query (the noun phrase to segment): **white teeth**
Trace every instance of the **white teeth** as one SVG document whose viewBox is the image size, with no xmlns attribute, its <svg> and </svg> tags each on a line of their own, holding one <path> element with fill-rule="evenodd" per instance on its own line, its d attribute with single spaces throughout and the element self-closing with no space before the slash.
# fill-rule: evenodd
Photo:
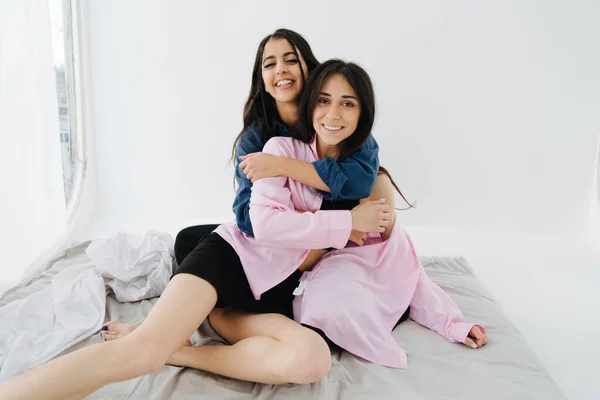
<svg viewBox="0 0 600 400">
<path fill-rule="evenodd" d="M 282 80 L 276 83 L 277 87 L 279 87 L 283 85 L 290 84 L 294 83 L 290 80 Z"/>
<path fill-rule="evenodd" d="M 328 130 L 335 131 L 340 130 L 343 128 L 340 126 L 336 126 L 324 125 L 324 127 Z"/>
</svg>

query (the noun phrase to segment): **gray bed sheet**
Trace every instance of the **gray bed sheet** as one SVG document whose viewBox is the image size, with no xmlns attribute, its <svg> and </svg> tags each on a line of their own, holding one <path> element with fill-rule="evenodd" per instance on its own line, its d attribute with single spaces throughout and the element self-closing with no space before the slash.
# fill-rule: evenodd
<svg viewBox="0 0 600 400">
<path fill-rule="evenodd" d="M 503 312 L 488 289 L 477 280 L 464 258 L 440 258 L 422 257 L 421 261 L 429 277 L 446 291 L 460 307 L 467 321 L 486 326 L 490 342 L 482 349 L 474 350 L 447 341 L 436 333 L 408 320 L 394 330 L 394 336 L 408 352 L 408 370 L 401 370 L 382 367 L 357 358 L 346 352 L 332 351 L 332 371 L 318 383 L 307 385 L 287 385 L 275 386 L 240 381 L 193 369 L 167 366 L 157 373 L 104 387 L 91 395 L 87 399 L 305 399 L 460 399 L 464 400 L 521 399 L 557 400 L 566 398 L 541 364 L 524 338 Z M 88 243 L 83 243 L 64 252 L 35 275 L 5 293 L 0 299 L 0 305 L 20 299 L 49 285 L 51 276 L 73 265 L 90 262 L 85 252 Z M 138 325 L 148 314 L 158 299 L 147 300 L 133 303 L 118 303 L 111 293 L 107 299 L 107 320 L 115 320 Z M 206 322 L 199 329 L 202 344 L 227 345 Z M 62 354 L 103 341 L 97 334 L 67 350 Z"/>
</svg>

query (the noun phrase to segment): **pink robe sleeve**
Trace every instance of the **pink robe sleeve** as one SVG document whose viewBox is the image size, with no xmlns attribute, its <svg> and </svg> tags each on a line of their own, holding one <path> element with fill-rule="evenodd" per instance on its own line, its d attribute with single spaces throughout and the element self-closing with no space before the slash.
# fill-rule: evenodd
<svg viewBox="0 0 600 400">
<path fill-rule="evenodd" d="M 255 238 L 258 242 L 266 246 L 301 249 L 345 248 L 352 229 L 352 220 L 350 211 L 344 210 L 321 211 L 300 213 L 295 211 L 295 206 L 292 200 L 292 193 L 287 185 L 288 177 L 273 177 L 260 179 L 253 184 L 250 205 L 250 217 Z M 275 155 L 295 158 L 294 150 L 279 138 L 273 138 L 265 144 L 263 152 Z"/>
<path fill-rule="evenodd" d="M 423 269 L 421 267 L 421 273 L 417 284 L 416 289 L 410 304 L 410 312 L 409 317 L 417 323 L 437 332 L 448 340 L 454 343 L 464 343 L 468 335 L 474 324 L 466 323 L 462 314 L 458 307 L 450 297 L 436 284 L 430 280 Z"/>
</svg>

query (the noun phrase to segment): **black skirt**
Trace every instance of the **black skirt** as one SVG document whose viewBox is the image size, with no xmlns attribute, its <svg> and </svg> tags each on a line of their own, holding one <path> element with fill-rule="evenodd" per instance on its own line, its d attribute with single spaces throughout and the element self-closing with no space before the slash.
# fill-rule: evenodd
<svg viewBox="0 0 600 400">
<path fill-rule="evenodd" d="M 197 276 L 207 281 L 215 288 L 218 298 L 216 307 L 230 307 L 254 313 L 279 313 L 293 319 L 292 302 L 294 298 L 293 293 L 303 272 L 297 269 L 285 280 L 261 295 L 260 300 L 256 300 L 252 292 L 239 257 L 230 244 L 219 235 L 213 232 L 203 237 L 194 249 L 185 258 L 174 274 L 187 273 Z"/>
</svg>

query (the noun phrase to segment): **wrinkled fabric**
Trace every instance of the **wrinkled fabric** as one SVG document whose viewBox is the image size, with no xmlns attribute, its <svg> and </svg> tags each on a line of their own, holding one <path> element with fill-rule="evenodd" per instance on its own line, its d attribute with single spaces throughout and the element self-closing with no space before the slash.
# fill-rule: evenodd
<svg viewBox="0 0 600 400">
<path fill-rule="evenodd" d="M 110 238 L 93 241 L 85 251 L 103 277 L 107 279 L 107 284 L 113 291 L 118 301 L 123 302 L 129 302 L 158 297 L 164 290 L 172 274 L 174 239 L 168 234 L 155 231 L 151 231 L 143 236 L 121 232 Z"/>
<path fill-rule="evenodd" d="M 410 318 L 424 326 L 436 331 L 453 343 L 464 342 L 473 324 L 466 324 L 459 309 L 446 293 L 428 278 L 416 255 L 410 238 L 396 218 L 390 238 L 383 242 L 379 234 L 370 234 L 362 246 L 351 246 L 330 252 L 323 257 L 312 270 L 304 273 L 298 286 L 293 304 L 294 319 L 300 323 L 319 328 L 335 343 L 346 350 L 368 361 L 393 368 L 407 368 L 407 354 L 392 335 L 392 330 L 400 317 L 410 305 Z"/>
<path fill-rule="evenodd" d="M 68 268 L 53 276 L 42 290 L 31 292 L 26 296 L 14 300 L 0 307 L 0 383 L 50 360 L 68 348 L 84 340 L 99 330 L 105 320 L 106 298 L 107 290 L 112 289 L 119 301 L 137 301 L 159 296 L 169 281 L 172 266 L 173 240 L 169 234 L 150 232 L 142 237 L 120 233 L 108 239 L 95 241 L 88 246 L 87 257 L 83 256 L 81 262 Z"/>
<path fill-rule="evenodd" d="M 50 286 L 25 298 L 10 303 L 0 308 L 0 382 L 6 381 L 13 377 L 48 361 L 71 346 L 87 338 L 100 328 L 104 320 L 106 297 L 104 281 L 90 266 L 78 267 L 68 269 L 53 277 Z"/>
<path fill-rule="evenodd" d="M 516 399 L 539 400 L 567 400 L 526 340 L 506 315 L 490 290 L 477 279 L 467 262 L 461 258 L 434 258 L 424 257 L 421 262 L 429 277 L 451 295 L 468 319 L 474 319 L 489 327 L 490 343 L 480 350 L 474 350 L 464 346 L 452 346 L 436 333 L 423 328 L 411 320 L 401 323 L 393 332 L 394 337 L 407 349 L 410 367 L 406 370 L 380 367 L 344 351 L 333 350 L 331 371 L 315 385 L 277 385 L 259 384 L 225 377 L 196 369 L 167 366 L 156 373 L 105 386 L 86 397 L 86 400 L 131 399 L 157 400 L 172 399 L 259 399 L 282 400 L 331 399 L 407 399 L 434 400 L 459 398 L 463 400 L 497 400 Z M 89 261 L 84 251 L 88 244 L 80 244 L 68 250 L 61 260 L 42 267 L 43 272 L 33 277 L 31 282 L 22 282 L 0 298 L 0 306 L 15 302 L 51 285 L 51 276 Z M 145 319 L 158 299 L 146 300 L 135 303 L 119 303 L 111 295 L 107 300 L 106 319 L 136 324 Z M 217 334 L 206 319 L 193 342 L 202 345 L 227 345 L 226 341 Z M 97 334 L 68 349 L 72 351 L 103 342 Z"/>
</svg>

